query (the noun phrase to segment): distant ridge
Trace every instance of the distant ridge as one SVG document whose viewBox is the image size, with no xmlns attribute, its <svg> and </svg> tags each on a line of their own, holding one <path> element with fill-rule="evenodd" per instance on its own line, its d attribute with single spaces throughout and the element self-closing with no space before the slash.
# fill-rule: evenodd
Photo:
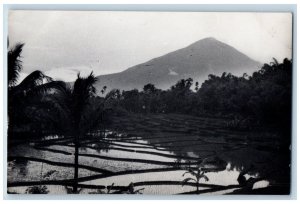
<svg viewBox="0 0 300 204">
<path fill-rule="evenodd" d="M 231 46 L 210 37 L 198 41 L 184 48 L 174 51 L 141 64 L 129 68 L 119 73 L 98 76 L 98 81 L 96 85 L 97 90 L 100 91 L 103 86 L 107 86 L 107 91 L 116 88 L 123 90 L 130 90 L 135 88 L 141 90 L 146 83 L 153 83 L 158 88 L 167 89 L 181 79 L 190 77 L 201 84 L 206 79 L 209 74 L 214 74 L 219 75 L 225 72 L 229 72 L 235 75 L 241 75 L 244 73 L 250 74 L 254 71 L 259 69 L 260 63 L 250 58 Z"/>
</svg>

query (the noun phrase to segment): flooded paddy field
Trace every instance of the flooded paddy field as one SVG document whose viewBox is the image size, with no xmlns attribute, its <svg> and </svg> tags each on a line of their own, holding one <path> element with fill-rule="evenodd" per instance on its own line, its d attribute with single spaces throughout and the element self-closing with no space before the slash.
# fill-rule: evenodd
<svg viewBox="0 0 300 204">
<path fill-rule="evenodd" d="M 137 194 L 226 194 L 275 194 L 279 191 L 284 194 L 289 194 L 289 161 L 284 150 L 280 149 L 280 140 L 276 133 L 263 130 L 243 131 L 230 130 L 226 127 L 226 119 L 194 117 L 185 115 L 165 114 L 149 114 L 143 115 L 133 114 L 127 116 L 113 117 L 111 125 L 90 134 L 80 140 L 79 157 L 79 166 L 78 193 L 87 194 L 120 193 Z M 43 187 L 46 193 L 53 194 L 61 194 L 70 193 L 74 175 L 74 157 L 75 151 L 72 139 L 61 136 L 50 135 L 41 140 L 18 142 L 9 145 L 8 158 L 8 193 L 27 193 L 36 186 Z M 202 177 L 197 181 L 197 170 L 200 166 Z"/>
</svg>

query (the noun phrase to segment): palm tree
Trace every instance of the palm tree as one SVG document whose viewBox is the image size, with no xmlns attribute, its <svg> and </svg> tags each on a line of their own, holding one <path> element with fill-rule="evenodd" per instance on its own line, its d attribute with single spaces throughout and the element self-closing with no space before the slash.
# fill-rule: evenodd
<svg viewBox="0 0 300 204">
<path fill-rule="evenodd" d="M 97 92 L 94 86 L 97 79 L 92 72 L 89 76 L 85 77 L 81 77 L 79 73 L 73 87 L 66 83 L 61 90 L 53 95 L 49 96 L 48 101 L 52 106 L 53 110 L 49 116 L 49 118 L 53 117 L 52 121 L 58 121 L 62 127 L 61 128 L 65 134 L 70 136 L 74 138 L 75 150 L 74 164 L 75 164 L 74 172 L 74 176 L 73 193 L 77 192 L 78 168 L 78 152 L 80 145 L 80 138 L 90 131 L 99 124 L 101 119 L 103 108 L 103 103 L 96 106 L 90 102 Z"/>
<path fill-rule="evenodd" d="M 37 70 L 28 75 L 25 79 L 18 84 L 19 75 L 22 70 L 22 61 L 20 60 L 24 45 L 24 43 L 18 43 L 8 51 L 8 116 L 9 120 L 8 127 L 9 134 L 12 130 L 12 129 L 16 124 L 20 124 L 25 121 L 29 121 L 25 118 L 29 116 L 25 112 L 26 108 L 33 104 L 33 100 L 40 102 L 40 100 L 44 95 L 46 93 L 55 89 L 60 89 L 62 82 L 58 81 L 54 81 L 49 77 L 43 74 L 41 71 Z"/>
<path fill-rule="evenodd" d="M 17 43 L 15 46 L 8 51 L 8 86 L 14 86 L 17 82 L 19 75 L 22 69 L 22 61 L 20 60 L 22 51 L 24 46 L 24 43 Z"/>
<path fill-rule="evenodd" d="M 200 185 L 200 181 L 202 178 L 206 181 L 210 180 L 209 179 L 205 174 L 205 172 L 202 167 L 203 167 L 203 163 L 199 163 L 196 168 L 189 167 L 185 173 L 181 176 L 185 176 L 185 174 L 189 174 L 195 178 L 188 177 L 190 178 L 185 178 L 182 182 L 182 186 L 186 184 L 190 181 L 192 181 L 196 183 L 196 191 L 198 194 Z"/>
</svg>

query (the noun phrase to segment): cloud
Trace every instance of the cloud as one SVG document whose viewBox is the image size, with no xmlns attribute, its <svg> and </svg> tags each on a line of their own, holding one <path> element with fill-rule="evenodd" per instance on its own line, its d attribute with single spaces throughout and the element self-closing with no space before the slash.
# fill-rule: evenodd
<svg viewBox="0 0 300 204">
<path fill-rule="evenodd" d="M 92 68 L 84 66 L 75 66 L 73 67 L 53 68 L 49 70 L 45 71 L 43 71 L 44 74 L 50 77 L 54 80 L 61 80 L 67 82 L 72 82 L 76 80 L 78 72 L 79 74 L 80 72 L 80 76 L 86 76 L 90 74 L 93 71 Z M 18 84 L 24 80 L 29 74 L 30 73 L 24 72 L 20 72 L 17 84 Z M 94 74 L 97 76 L 97 73 Z"/>
<path fill-rule="evenodd" d="M 45 75 L 49 76 L 55 80 L 62 80 L 67 82 L 71 82 L 76 80 L 78 72 L 82 76 L 86 76 L 92 72 L 93 71 L 92 68 L 84 66 L 78 66 L 76 67 L 69 67 L 53 68 L 44 72 Z"/>
</svg>

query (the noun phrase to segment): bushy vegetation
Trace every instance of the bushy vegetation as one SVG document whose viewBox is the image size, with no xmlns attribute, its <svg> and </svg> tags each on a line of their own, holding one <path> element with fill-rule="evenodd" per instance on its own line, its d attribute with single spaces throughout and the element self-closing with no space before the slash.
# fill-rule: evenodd
<svg viewBox="0 0 300 204">
<path fill-rule="evenodd" d="M 128 91 L 112 90 L 106 96 L 112 105 L 114 110 L 125 110 L 129 112 L 140 113 L 180 113 L 184 114 L 217 116 L 222 117 L 228 117 L 230 120 L 227 127 L 245 129 L 265 125 L 270 125 L 276 127 L 282 127 L 288 130 L 291 123 L 291 83 L 292 61 L 287 59 L 280 63 L 275 60 L 272 63 L 263 65 L 261 69 L 255 72 L 250 76 L 244 74 L 241 78 L 225 72 L 220 76 L 210 74 L 206 80 L 199 89 L 197 81 L 195 90 L 191 89 L 194 80 L 190 78 L 180 80 L 168 90 L 162 90 L 158 89 L 152 84 L 146 84 L 141 92 L 136 89 Z"/>
<path fill-rule="evenodd" d="M 48 194 L 49 192 L 49 191 L 46 186 L 38 185 L 40 186 L 36 186 L 28 187 L 25 192 L 27 194 Z"/>
</svg>

